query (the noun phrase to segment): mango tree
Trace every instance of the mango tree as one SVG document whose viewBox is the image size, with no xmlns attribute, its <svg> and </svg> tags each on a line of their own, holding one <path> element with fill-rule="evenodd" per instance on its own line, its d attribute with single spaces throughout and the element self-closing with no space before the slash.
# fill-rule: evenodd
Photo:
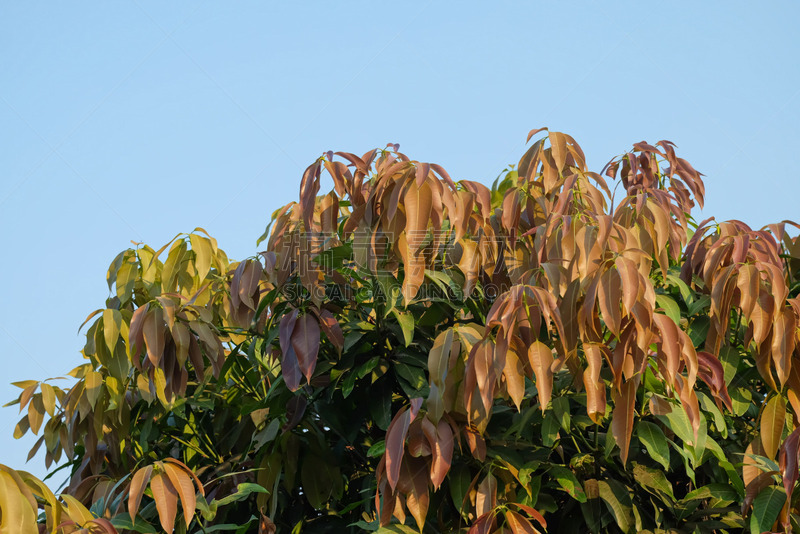
<svg viewBox="0 0 800 534">
<path fill-rule="evenodd" d="M 305 169 L 298 200 L 277 210 L 260 241 L 267 245 L 258 255 L 233 263 L 203 229 L 179 235 L 158 251 L 142 243 L 117 255 L 108 270 L 109 299 L 86 319 L 84 361 L 70 372 L 71 380 L 22 381 L 16 404 L 23 416 L 13 433 L 41 435 L 30 455 L 42 452 L 55 477 L 67 478 L 59 496 L 30 474 L 0 465 L 0 532 L 382 532 L 724 532 L 798 529 L 797 499 L 800 381 L 798 350 L 800 239 L 791 237 L 785 221 L 756 231 L 739 221 L 695 221 L 691 209 L 704 201 L 703 177 L 666 142 L 638 143 L 598 173 L 588 170 L 583 151 L 569 134 L 532 130 L 527 151 L 491 185 L 452 179 L 440 165 L 410 160 L 395 144 L 360 155 L 327 152 Z M 332 178 L 333 190 L 320 195 L 323 172 Z"/>
</svg>

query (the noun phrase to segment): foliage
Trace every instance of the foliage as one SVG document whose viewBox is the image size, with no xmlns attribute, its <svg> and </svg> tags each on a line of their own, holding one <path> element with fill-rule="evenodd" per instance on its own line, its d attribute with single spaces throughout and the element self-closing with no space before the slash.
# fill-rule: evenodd
<svg viewBox="0 0 800 534">
<path fill-rule="evenodd" d="M 44 446 L 48 466 L 56 462 L 69 473 L 68 484 L 59 498 L 30 474 L 0 466 L 0 531 L 7 532 L 75 532 L 281 532 L 619 532 L 731 532 L 797 528 L 800 369 L 797 364 L 799 239 L 789 237 L 782 223 L 756 231 L 739 221 L 694 223 L 690 211 L 705 196 L 701 175 L 675 153 L 672 142 L 639 143 L 598 174 L 587 170 L 583 151 L 569 135 L 549 131 L 489 188 L 468 180 L 454 182 L 440 166 L 410 160 L 394 145 L 362 155 L 327 152 L 304 172 L 298 201 L 276 211 L 264 236 L 266 252 L 234 263 L 202 229 L 175 238 L 159 251 L 140 243 L 116 257 L 108 270 L 109 300 L 87 318 L 85 362 L 69 373 L 76 381 L 61 388 L 53 381 L 18 382 L 21 419 L 14 434 L 42 433 L 30 456 Z M 335 189 L 320 196 L 322 171 L 329 173 Z"/>
</svg>

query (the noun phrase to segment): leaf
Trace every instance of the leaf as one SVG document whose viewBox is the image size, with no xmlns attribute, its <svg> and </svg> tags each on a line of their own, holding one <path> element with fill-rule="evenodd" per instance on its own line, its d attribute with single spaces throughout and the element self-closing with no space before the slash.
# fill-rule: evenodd
<svg viewBox="0 0 800 534">
<path fill-rule="evenodd" d="M 576 477 L 570 469 L 560 466 L 551 466 L 548 471 L 557 481 L 562 488 L 573 498 L 582 503 L 587 502 L 587 497 L 581 485 Z"/>
<path fill-rule="evenodd" d="M 31 431 L 37 435 L 42 423 L 45 411 L 41 394 L 38 394 L 33 396 L 32 400 L 28 406 L 28 420 Z"/>
<path fill-rule="evenodd" d="M 542 442 L 545 447 L 552 447 L 555 443 L 559 436 L 559 430 L 560 426 L 558 420 L 552 411 L 548 411 L 543 418 L 541 429 L 542 435 Z"/>
<path fill-rule="evenodd" d="M 396 414 L 389 426 L 387 431 L 385 443 L 386 477 L 393 491 L 396 488 L 403 456 L 405 442 L 412 416 L 411 411 L 405 408 Z"/>
<path fill-rule="evenodd" d="M 109 309 L 105 309 L 103 312 L 103 316 L 102 320 L 104 340 L 109 352 L 113 354 L 115 349 L 117 340 L 119 337 L 123 321 L 122 316 L 119 310 Z"/>
<path fill-rule="evenodd" d="M 497 480 L 490 472 L 477 487 L 477 492 L 475 509 L 478 516 L 481 516 L 492 512 L 497 505 Z"/>
<path fill-rule="evenodd" d="M 552 394 L 553 378 L 553 373 L 551 367 L 553 363 L 553 354 L 551 349 L 539 341 L 536 341 L 529 346 L 528 353 L 528 358 L 536 379 L 536 385 L 539 397 L 540 407 L 543 413 L 550 402 Z"/>
<path fill-rule="evenodd" d="M 62 501 L 66 504 L 66 515 L 72 520 L 80 524 L 84 524 L 94 519 L 93 514 L 79 501 L 71 495 L 67 494 L 61 494 L 60 497 Z"/>
<path fill-rule="evenodd" d="M 433 346 L 430 350 L 428 357 L 428 369 L 430 376 L 430 381 L 441 389 L 444 389 L 445 378 L 448 372 L 449 366 L 449 360 L 454 338 L 454 331 L 451 327 L 437 335 L 434 341 Z"/>
<path fill-rule="evenodd" d="M 406 482 L 402 486 L 408 486 L 410 490 L 406 492 L 406 505 L 414 518 L 420 532 L 422 532 L 426 521 L 425 520 L 428 512 L 430 500 L 428 488 L 428 479 L 425 459 L 412 457 L 403 462 L 401 478 Z"/>
<path fill-rule="evenodd" d="M 198 278 L 202 281 L 205 278 L 209 271 L 211 266 L 213 253 L 211 242 L 206 238 L 193 233 L 189 235 L 192 250 L 194 251 L 195 255 L 194 263 Z"/>
<path fill-rule="evenodd" d="M 800 462 L 800 450 L 798 450 L 798 444 L 800 441 L 800 427 L 791 432 L 781 447 L 780 454 L 779 465 L 787 498 L 791 501 L 794 486 L 798 478 L 798 462 Z"/>
<path fill-rule="evenodd" d="M 640 420 L 637 425 L 637 435 L 639 439 L 645 446 L 651 458 L 661 464 L 668 472 L 670 465 L 670 461 L 669 448 L 664 433 L 658 425 L 644 420 Z"/>
<path fill-rule="evenodd" d="M 375 534 L 417 534 L 417 531 L 412 528 L 402 524 L 390 524 L 392 525 L 381 526 L 376 532 L 375 530 Z"/>
<path fill-rule="evenodd" d="M 312 453 L 304 457 L 301 469 L 301 480 L 304 493 L 309 503 L 316 509 L 322 509 L 331 496 L 332 487 L 334 482 L 331 471 L 327 462 L 323 458 Z"/>
<path fill-rule="evenodd" d="M 768 458 L 774 459 L 780 445 L 782 432 L 784 427 L 786 411 L 786 404 L 782 395 L 778 394 L 773 396 L 766 404 L 762 412 L 760 424 L 761 436 L 761 442 L 764 448 L 765 453 Z"/>
<path fill-rule="evenodd" d="M 771 531 L 773 525 L 777 519 L 786 500 L 786 496 L 781 488 L 773 486 L 764 489 L 758 495 L 753 502 L 753 510 L 750 519 L 750 529 L 752 534 L 760 534 L 764 532 Z"/>
<path fill-rule="evenodd" d="M 634 464 L 633 473 L 635 479 L 639 484 L 660 497 L 667 496 L 671 502 L 675 501 L 673 489 L 669 481 L 661 470 L 651 468 L 638 463 Z"/>
<path fill-rule="evenodd" d="M 432 191 L 427 181 L 420 186 L 413 184 L 409 185 L 403 198 L 406 218 L 405 231 L 403 235 L 405 243 L 405 253 L 404 260 L 405 276 L 402 289 L 403 295 L 406 303 L 410 302 L 416 295 L 424 279 L 424 259 L 419 251 L 425 240 L 432 207 Z"/>
<path fill-rule="evenodd" d="M 46 411 L 53 418 L 55 411 L 55 400 L 56 402 L 55 392 L 54 388 L 50 385 L 43 382 L 40 386 L 43 404 Z"/>
<path fill-rule="evenodd" d="M 144 318 L 142 329 L 148 357 L 153 366 L 159 367 L 164 354 L 166 324 L 163 319 L 163 314 L 162 309 L 154 306 L 150 308 Z"/>
<path fill-rule="evenodd" d="M 160 523 L 163 529 L 169 534 L 173 532 L 177 512 L 178 494 L 175 488 L 168 477 L 164 472 L 159 472 L 152 476 L 150 486 L 159 516 Z"/>
<path fill-rule="evenodd" d="M 344 337 L 338 321 L 336 320 L 331 312 L 327 310 L 321 310 L 319 313 L 319 317 L 320 327 L 329 341 L 336 347 L 338 352 L 341 354 L 344 346 Z"/>
<path fill-rule="evenodd" d="M 565 168 L 567 151 L 566 146 L 566 136 L 560 132 L 549 132 L 549 138 L 550 140 L 553 158 L 557 166 L 557 170 L 560 172 Z"/>
<path fill-rule="evenodd" d="M 627 461 L 630 442 L 633 430 L 634 412 L 637 387 L 638 385 L 637 380 L 629 380 L 622 385 L 622 392 L 618 394 L 614 389 L 614 408 L 612 414 L 612 421 L 611 425 L 614 438 L 617 444 L 620 448 L 620 458 L 624 466 Z"/>
<path fill-rule="evenodd" d="M 583 381 L 586 393 L 587 414 L 595 424 L 599 424 L 606 410 L 606 387 L 604 382 L 601 377 L 602 361 L 603 356 L 600 348 L 597 344 L 585 343 L 583 345 L 587 363 L 587 367 L 583 374 Z"/>
<path fill-rule="evenodd" d="M 269 494 L 270 491 L 259 484 L 253 483 L 241 483 L 237 485 L 237 490 L 236 492 L 216 501 L 218 507 L 222 507 L 231 503 L 241 501 L 247 499 L 252 493 Z"/>
<path fill-rule="evenodd" d="M 412 313 L 408 311 L 404 312 L 401 312 L 394 308 L 390 311 L 393 313 L 401 327 L 403 336 L 404 346 L 407 347 L 411 345 L 414 335 L 414 317 Z"/>
<path fill-rule="evenodd" d="M 320 343 L 320 328 L 317 320 L 312 314 L 305 314 L 298 318 L 294 327 L 291 337 L 291 343 L 297 358 L 299 368 L 301 372 L 306 378 L 310 382 L 317 363 Z"/>
<path fill-rule="evenodd" d="M 20 485 L 15 479 L 10 468 L 0 465 L 0 533 L 38 534 L 39 530 L 36 525 L 37 509 L 31 506 L 30 502 L 23 493 L 24 483 Z"/>
<path fill-rule="evenodd" d="M 506 510 L 505 516 L 508 524 L 513 534 L 537 534 L 538 530 L 534 528 L 528 520 L 519 514 L 510 510 Z"/>
<path fill-rule="evenodd" d="M 446 422 L 441 420 L 434 426 L 427 417 L 423 421 L 423 431 L 431 446 L 433 459 L 431 463 L 430 472 L 430 479 L 435 491 L 439 489 L 451 467 L 454 449 L 454 438 L 451 427 Z"/>
<path fill-rule="evenodd" d="M 164 463 L 163 467 L 173 486 L 177 491 L 181 502 L 185 524 L 188 526 L 191 522 L 193 518 L 196 506 L 195 488 L 192 479 L 184 470 L 173 464 L 169 463 Z"/>
<path fill-rule="evenodd" d="M 614 336 L 619 337 L 621 325 L 621 314 L 620 305 L 622 298 L 621 279 L 618 270 L 614 269 L 608 269 L 602 274 L 598 291 L 598 302 L 603 319 L 608 328 Z"/>
<path fill-rule="evenodd" d="M 678 325 L 680 325 L 681 316 L 680 313 L 680 309 L 677 303 L 670 297 L 666 295 L 656 295 L 656 303 L 663 309 L 664 313 Z"/>
<path fill-rule="evenodd" d="M 723 483 L 712 483 L 695 489 L 687 494 L 682 500 L 683 501 L 713 499 L 728 501 L 735 501 L 739 499 L 739 496 L 736 490 L 727 484 Z"/>
<path fill-rule="evenodd" d="M 632 503 L 626 487 L 614 480 L 597 480 L 599 496 L 604 502 L 615 519 L 618 525 L 623 532 L 629 532 L 633 527 Z"/>
<path fill-rule="evenodd" d="M 284 315 L 281 319 L 279 329 L 279 339 L 281 350 L 281 369 L 284 381 L 287 387 L 291 391 L 296 391 L 299 387 L 302 374 L 293 346 L 291 339 L 296 323 L 299 310 L 295 309 L 291 313 Z"/>
<path fill-rule="evenodd" d="M 509 348 L 506 354 L 505 363 L 503 374 L 506 380 L 506 389 L 519 412 L 525 393 L 525 377 L 523 365 L 519 358 L 515 349 Z"/>
<path fill-rule="evenodd" d="M 134 521 L 138 512 L 142 497 L 151 477 L 153 469 L 153 465 L 149 465 L 138 470 L 132 477 L 129 490 L 128 503 L 128 511 L 130 516 Z"/>
</svg>

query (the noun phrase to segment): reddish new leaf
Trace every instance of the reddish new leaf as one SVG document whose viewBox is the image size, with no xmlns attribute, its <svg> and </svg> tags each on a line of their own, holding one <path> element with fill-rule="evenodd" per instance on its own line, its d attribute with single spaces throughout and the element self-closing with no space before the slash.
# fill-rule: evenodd
<svg viewBox="0 0 800 534">
<path fill-rule="evenodd" d="M 134 520 L 138 512 L 142 497 L 151 477 L 153 469 L 151 464 L 136 471 L 131 480 L 128 499 L 128 509 L 131 519 Z"/>
<path fill-rule="evenodd" d="M 159 516 L 160 523 L 163 529 L 169 534 L 173 532 L 177 512 L 178 496 L 177 491 L 166 474 L 162 472 L 154 474 L 150 482 L 150 486 Z"/>
<path fill-rule="evenodd" d="M 317 361 L 320 343 L 320 328 L 317 319 L 311 314 L 305 314 L 297 319 L 291 337 L 291 343 L 298 361 L 299 369 L 310 383 Z"/>
</svg>

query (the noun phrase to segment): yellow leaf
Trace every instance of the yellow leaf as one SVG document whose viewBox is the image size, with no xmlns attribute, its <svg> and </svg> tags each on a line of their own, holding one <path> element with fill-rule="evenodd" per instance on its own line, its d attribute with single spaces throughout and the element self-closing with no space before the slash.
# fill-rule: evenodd
<svg viewBox="0 0 800 534">
<path fill-rule="evenodd" d="M 99 396 L 103 382 L 103 378 L 101 373 L 94 371 L 88 371 L 85 376 L 85 390 L 87 398 L 93 409 Z"/>
<path fill-rule="evenodd" d="M 200 281 L 204 280 L 209 271 L 211 266 L 213 253 L 211 243 L 207 238 L 194 234 L 189 235 L 192 248 L 195 254 L 194 263 L 198 278 Z"/>
<path fill-rule="evenodd" d="M 786 411 L 786 404 L 782 395 L 775 395 L 768 401 L 763 410 L 761 416 L 760 428 L 761 432 L 761 440 L 766 456 L 771 459 L 774 459 L 781 442 L 781 435 L 784 427 Z"/>
<path fill-rule="evenodd" d="M 28 419 L 30 427 L 34 434 L 38 434 L 39 429 L 43 421 L 45 411 L 41 394 L 37 394 L 33 396 L 32 402 L 28 405 Z"/>
<path fill-rule="evenodd" d="M 74 497 L 68 494 L 61 494 L 60 497 L 66 505 L 65 514 L 72 520 L 81 525 L 82 525 L 94 519 L 93 514 L 79 501 Z"/>
<path fill-rule="evenodd" d="M 42 383 L 40 387 L 41 389 L 42 399 L 46 412 L 52 417 L 55 411 L 55 391 L 53 387 L 46 383 Z"/>
<path fill-rule="evenodd" d="M 31 506 L 29 500 L 13 476 L 10 468 L 0 465 L 0 532 L 19 534 L 38 534 L 38 528 L 36 524 L 36 508 Z"/>
<path fill-rule="evenodd" d="M 103 318 L 102 322 L 103 326 L 103 332 L 105 343 L 110 353 L 113 354 L 115 349 L 116 344 L 119 337 L 122 320 L 122 316 L 119 310 L 107 309 L 103 311 Z"/>
</svg>

